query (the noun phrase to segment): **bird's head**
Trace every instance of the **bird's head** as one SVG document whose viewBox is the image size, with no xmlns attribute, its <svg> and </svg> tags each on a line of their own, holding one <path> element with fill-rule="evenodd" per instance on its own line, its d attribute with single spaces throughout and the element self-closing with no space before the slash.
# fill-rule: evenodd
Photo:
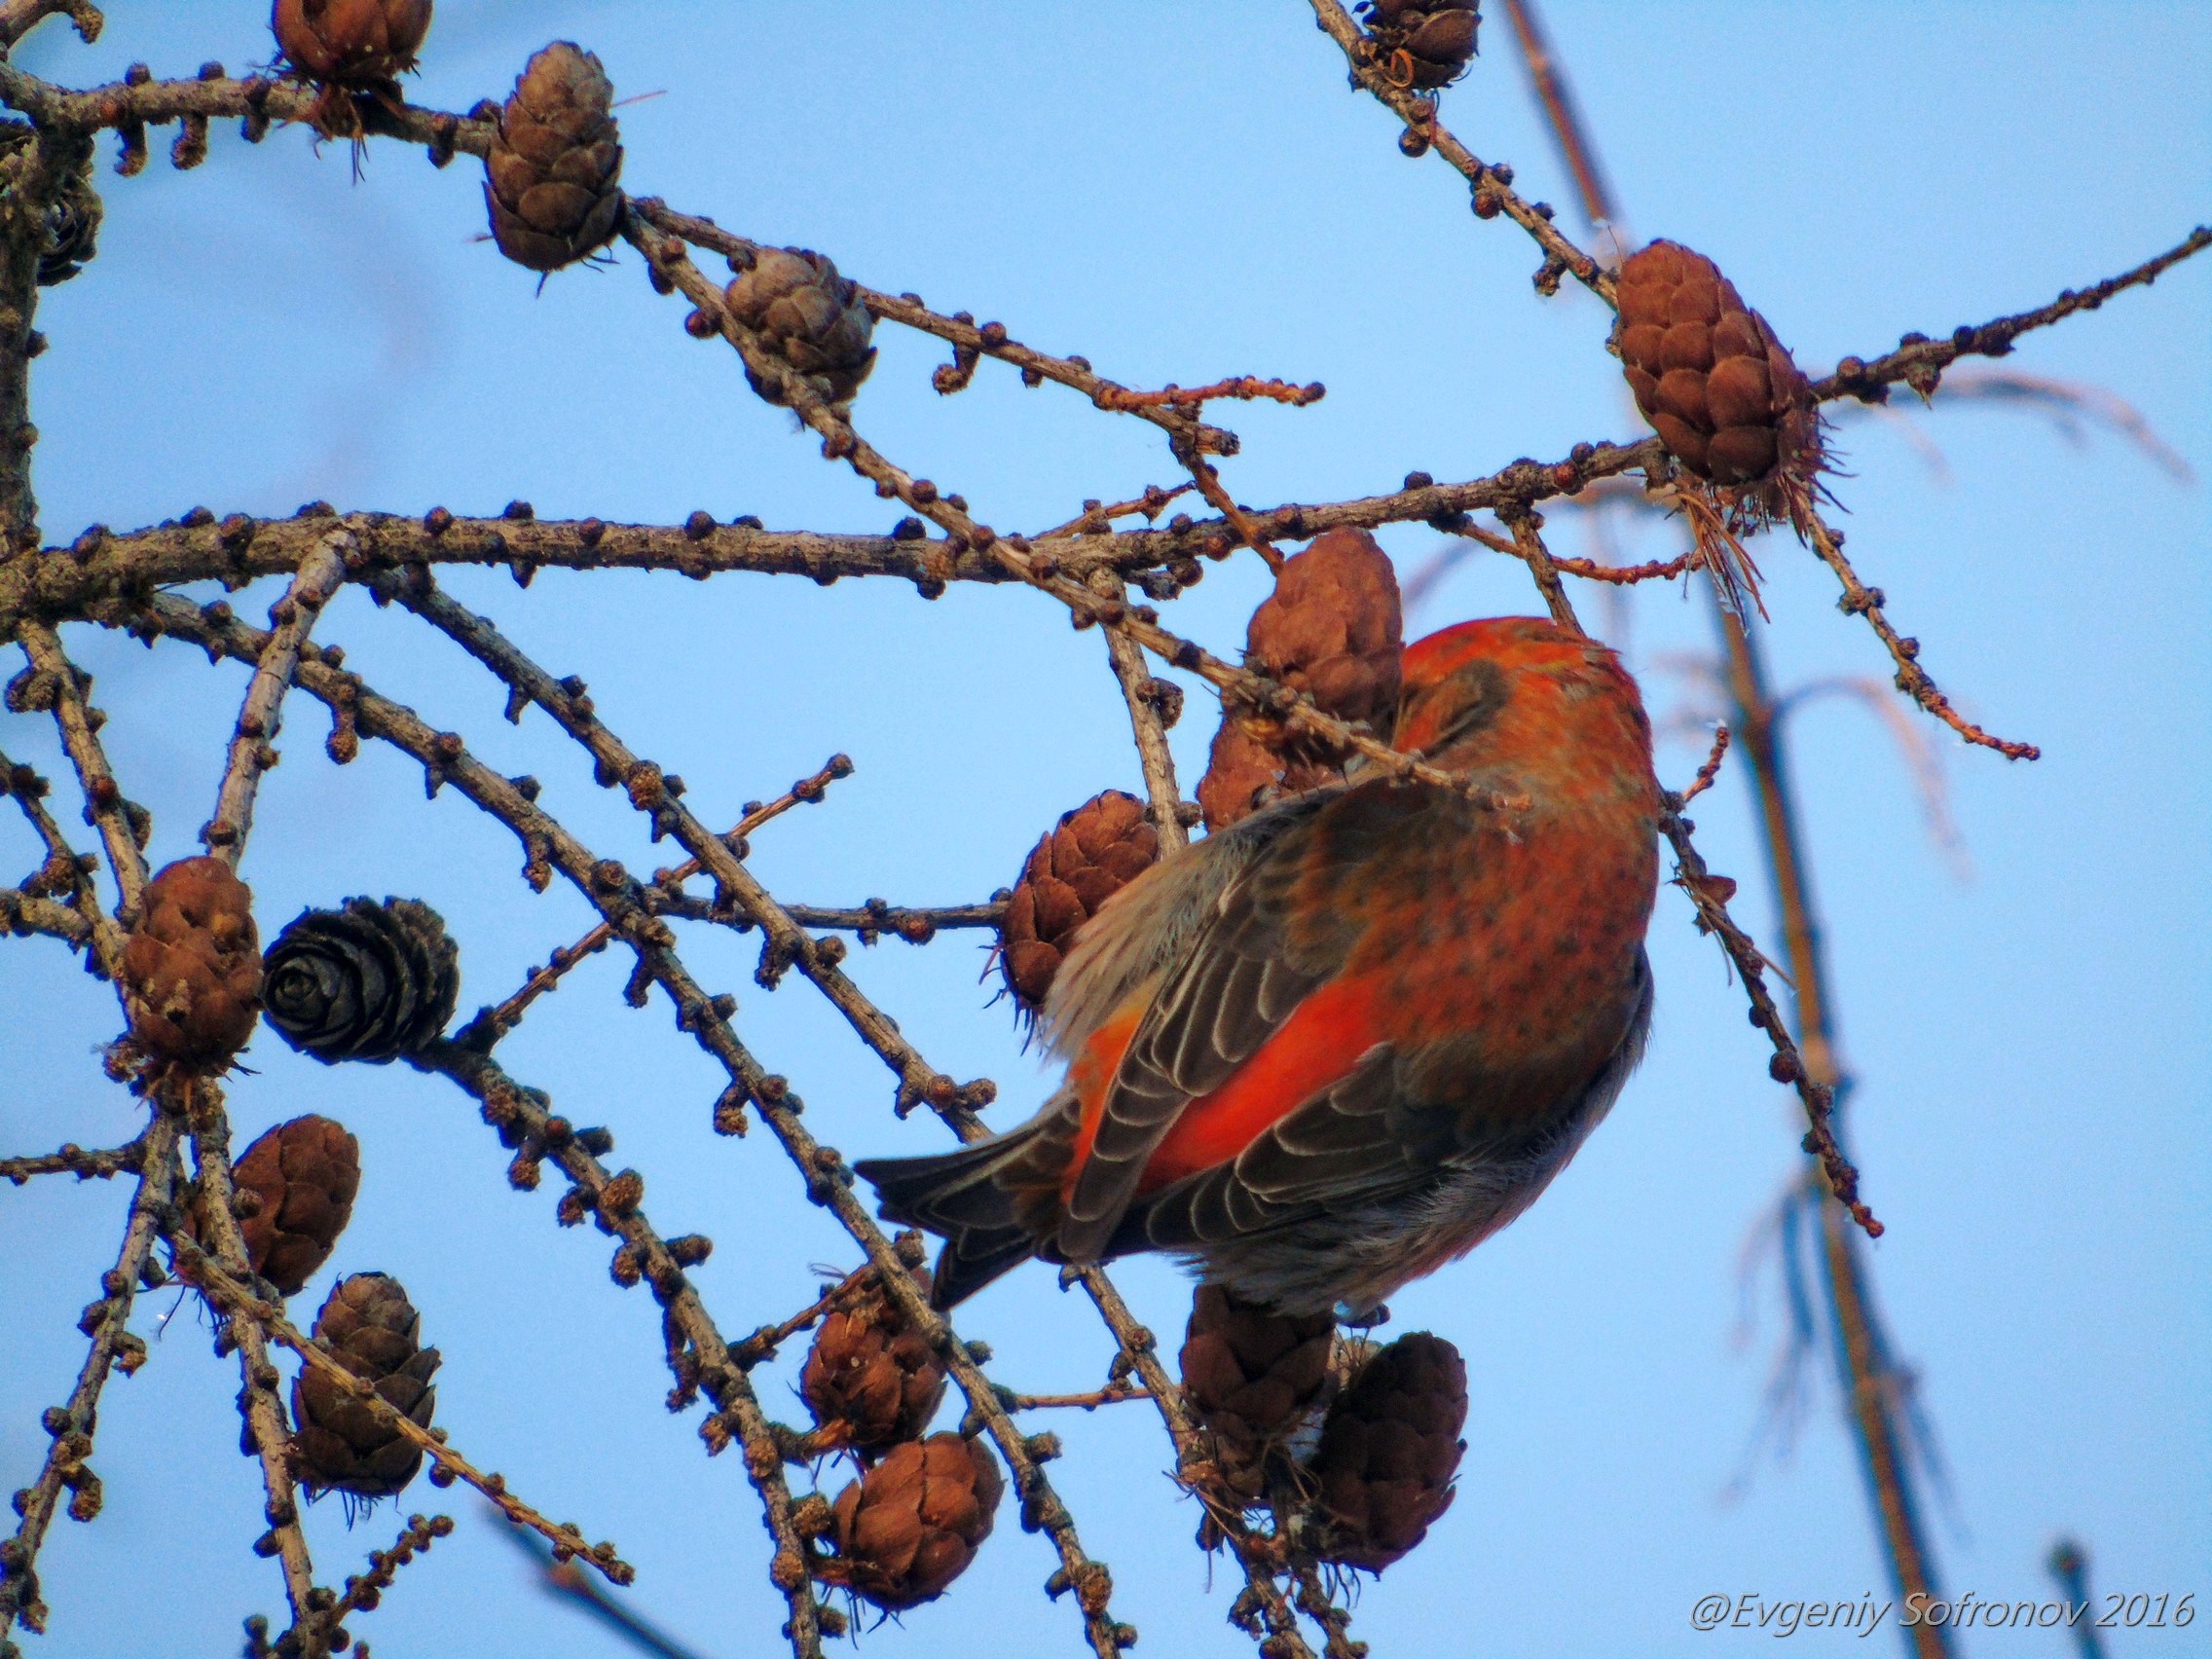
<svg viewBox="0 0 2212 1659">
<path fill-rule="evenodd" d="M 1536 767 L 1577 775 L 1587 766 L 1593 776 L 1627 768 L 1646 780 L 1650 774 L 1650 730 L 1637 687 L 1611 649 L 1539 617 L 1510 616 L 1463 622 L 1425 637 L 1405 647 L 1402 659 L 1402 689 L 1392 747 L 1418 754 L 1447 771 L 1463 772 L 1490 766 Z"/>
</svg>

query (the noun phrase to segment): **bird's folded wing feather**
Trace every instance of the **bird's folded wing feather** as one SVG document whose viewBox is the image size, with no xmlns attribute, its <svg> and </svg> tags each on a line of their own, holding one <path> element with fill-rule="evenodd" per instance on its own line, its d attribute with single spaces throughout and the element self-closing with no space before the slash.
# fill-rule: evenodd
<svg viewBox="0 0 2212 1659">
<path fill-rule="evenodd" d="M 1258 826 L 1270 832 L 1217 898 L 1167 972 L 1108 1084 L 1085 1161 L 1074 1181 L 1057 1242 L 1071 1260 L 1094 1259 L 1113 1237 L 1151 1160 L 1192 1104 L 1215 1093 L 1283 1029 L 1317 988 L 1341 974 L 1366 927 L 1357 888 L 1380 841 L 1421 830 L 1417 821 L 1443 793 L 1424 786 L 1376 781 L 1280 807 L 1285 823 Z M 1284 1112 L 1342 1076 L 1373 1044 L 1334 1032 L 1327 1053 L 1338 1069 L 1320 1077 L 1302 1067 L 1308 1085 L 1278 1101 Z"/>
</svg>

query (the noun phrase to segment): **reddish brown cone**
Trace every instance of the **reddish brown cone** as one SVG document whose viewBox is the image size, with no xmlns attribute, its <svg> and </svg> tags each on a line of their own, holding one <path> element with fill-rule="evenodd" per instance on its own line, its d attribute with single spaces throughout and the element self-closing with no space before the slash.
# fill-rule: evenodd
<svg viewBox="0 0 2212 1659">
<path fill-rule="evenodd" d="M 1638 405 L 1677 460 L 1694 475 L 1723 487 L 1757 484 L 1781 470 L 1809 480 L 1822 456 L 1817 405 L 1808 382 L 1761 315 L 1749 308 L 1713 261 L 1679 244 L 1662 239 L 1630 255 L 1618 272 L 1618 319 L 1613 339 Z"/>
<path fill-rule="evenodd" d="M 140 917 L 125 947 L 122 985 L 133 1043 L 152 1058 L 219 1070 L 250 1037 L 258 1012 L 262 969 L 249 889 L 217 858 L 199 856 L 172 863 L 155 875 L 142 895 Z"/>
<path fill-rule="evenodd" d="M 1022 1014 L 1034 1016 L 1044 1004 L 1052 979 L 1078 929 L 1112 896 L 1159 859 L 1159 839 L 1143 803 L 1124 792 L 1108 790 L 1062 816 L 1054 828 L 1031 851 L 1010 896 L 1000 925 L 1001 967 L 1009 989 Z"/>
<path fill-rule="evenodd" d="M 1394 570 L 1381 546 L 1364 531 L 1341 529 L 1325 533 L 1282 564 L 1273 593 L 1258 607 L 1247 629 L 1246 664 L 1309 696 L 1324 713 L 1387 732 L 1398 698 L 1403 613 Z M 1209 830 L 1225 828 L 1251 812 L 1268 792 L 1300 793 L 1343 777 L 1341 757 L 1271 718 L 1227 708 L 1197 794 Z"/>
<path fill-rule="evenodd" d="M 832 404 L 850 401 L 871 370 L 877 351 L 870 343 L 873 318 L 859 299 L 856 283 L 840 276 L 830 258 L 806 249 L 762 248 L 725 289 L 725 300 L 733 316 L 808 382 L 817 394 Z M 747 367 L 748 381 L 758 394 L 773 404 L 785 401 L 782 391 Z"/>
<path fill-rule="evenodd" d="M 1480 18 L 1477 4 L 1433 0 L 1364 0 L 1359 10 L 1366 24 L 1375 56 L 1384 75 L 1397 86 L 1425 90 L 1442 88 L 1460 78 L 1476 54 Z"/>
<path fill-rule="evenodd" d="M 234 1184 L 241 1199 L 238 1222 L 251 1268 L 286 1297 L 296 1294 L 328 1258 L 349 1220 L 360 1178 L 356 1138 L 332 1120 L 311 1114 L 272 1127 L 255 1140 L 234 1165 Z M 205 1243 L 209 1231 L 197 1212 L 188 1223 L 194 1238 Z"/>
<path fill-rule="evenodd" d="M 429 1380 L 440 1362 L 438 1350 L 419 1346 L 420 1318 L 397 1280 L 374 1272 L 346 1277 L 332 1290 L 316 1318 L 313 1334 L 350 1372 L 373 1383 L 379 1397 L 417 1424 L 427 1429 L 434 1408 L 436 1392 Z M 295 1473 L 313 1496 L 333 1488 L 369 1500 L 399 1493 L 416 1475 L 424 1454 L 365 1402 L 317 1370 L 309 1367 L 294 1381 L 293 1393 Z"/>
<path fill-rule="evenodd" d="M 487 160 L 486 200 L 495 240 L 505 256 L 534 271 L 548 272 L 584 258 L 606 244 L 615 233 L 625 199 L 617 184 L 623 156 L 612 107 L 612 88 L 597 56 L 567 41 L 555 41 L 533 55 L 501 109 Z"/>
<path fill-rule="evenodd" d="M 432 0 L 276 0 L 270 23 L 287 67 L 300 75 L 321 82 L 367 90 L 387 86 L 398 73 L 412 70 L 431 19 Z"/>
<path fill-rule="evenodd" d="M 827 1440 L 868 1456 L 920 1435 L 934 1416 L 945 1393 L 946 1375 L 927 1342 L 905 1324 L 895 1304 L 875 1284 L 866 1283 L 843 1305 L 826 1314 L 814 1338 L 800 1374 L 800 1391 Z M 912 1270 L 927 1295 L 928 1269 Z"/>
<path fill-rule="evenodd" d="M 1429 1333 L 1412 1333 L 1386 1346 L 1371 1359 L 1330 1408 L 1310 1468 L 1319 1485 L 1315 1504 L 1323 1530 L 1322 1559 L 1379 1572 L 1412 1550 L 1451 1503 L 1464 1442 L 1458 1438 L 1467 1411 L 1465 1368 L 1456 1348 Z"/>
<path fill-rule="evenodd" d="M 837 1555 L 816 1563 L 815 1574 L 825 1582 L 843 1585 L 886 1610 L 903 1610 L 937 1598 L 964 1571 L 990 1531 L 1004 1486 L 995 1457 L 986 1447 L 951 1433 L 940 1433 L 920 1441 L 905 1441 L 840 1493 L 833 1505 L 831 1534 Z"/>
<path fill-rule="evenodd" d="M 1199 1422 L 1214 1434 L 1217 1482 L 1232 1499 L 1248 1501 L 1261 1493 L 1266 1457 L 1301 1426 L 1326 1391 L 1335 1320 L 1331 1313 L 1287 1317 L 1237 1298 L 1219 1285 L 1198 1285 L 1178 1362 L 1186 1400 Z"/>
</svg>

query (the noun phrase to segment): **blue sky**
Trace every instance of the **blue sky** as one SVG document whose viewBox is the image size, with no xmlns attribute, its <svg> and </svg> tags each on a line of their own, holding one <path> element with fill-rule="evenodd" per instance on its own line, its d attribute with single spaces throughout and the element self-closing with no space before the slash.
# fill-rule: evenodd
<svg viewBox="0 0 2212 1659">
<path fill-rule="evenodd" d="M 1843 425 L 1851 551 L 1965 710 L 2046 754 L 2019 766 L 1936 737 L 1971 876 L 1929 839 L 1919 791 L 1886 725 L 1852 698 L 1810 701 L 1790 728 L 1855 1093 L 1851 1132 L 1886 1234 L 1872 1269 L 1950 1472 L 1932 1529 L 1947 1586 L 2009 1600 L 2046 1594 L 2040 1557 L 2062 1529 L 2087 1540 L 2100 1590 L 2212 1594 L 2212 1138 L 2206 1115 L 2212 1003 L 2212 606 L 2204 497 L 2114 437 L 1973 406 Z M 568 35 L 598 51 L 624 95 L 625 183 L 765 240 L 818 247 L 865 281 L 983 316 L 1139 387 L 1251 372 L 1329 385 L 1313 408 L 1235 407 L 1231 487 L 1252 503 L 1376 493 L 1417 467 L 1450 480 L 1635 431 L 1594 299 L 1530 293 L 1536 251 L 1433 158 L 1410 163 L 1299 4 L 1110 7 L 446 6 L 412 95 L 453 109 L 503 92 L 531 49 Z M 288 130 L 252 149 L 221 131 L 203 169 L 108 176 L 99 260 L 41 299 L 37 482 L 49 540 L 185 511 L 450 507 L 657 522 L 756 512 L 772 527 L 882 530 L 898 515 L 750 392 L 726 349 L 690 342 L 631 259 L 536 283 L 484 242 L 478 168 L 379 145 L 353 184 L 343 152 Z M 1394 1306 L 1467 1354 L 1472 1399 L 1458 1502 L 1424 1546 L 1362 1595 L 1354 1630 L 1382 1653 L 1706 1654 L 1772 1637 L 1691 1633 L 1689 1605 L 1707 1592 L 1852 1600 L 1885 1581 L 1826 1375 L 1788 1457 L 1746 1460 L 1782 1309 L 1771 1272 L 1739 1287 L 1747 1243 L 1793 1169 L 1799 1124 L 1715 952 L 1670 891 L 1651 937 L 1661 1003 L 1653 1054 L 1600 1135 L 1526 1220 Z M 2196 6 L 1555 4 L 1545 10 L 1634 226 L 1712 253 L 1808 366 L 2039 303 L 2169 245 L 2206 213 L 2212 16 Z M 804 903 L 973 901 L 1004 883 L 1057 812 L 1138 774 L 1100 643 L 1034 594 L 845 582 L 454 572 L 449 585 L 559 673 L 584 674 L 605 718 L 720 820 L 845 750 L 857 775 L 755 839 L 755 870 Z M 315 1067 L 263 1036 L 232 1099 L 241 1134 L 312 1109 L 355 1130 L 366 1169 L 353 1225 L 298 1313 L 345 1271 L 397 1273 L 445 1354 L 438 1419 L 469 1454 L 638 1564 L 634 1603 L 709 1654 L 769 1653 L 778 1617 L 751 1488 L 666 1414 L 655 1309 L 608 1281 L 601 1237 L 553 1228 L 553 1192 L 510 1193 L 498 1145 L 451 1086 L 405 1071 Z M 42 1563 L 57 1658 L 166 1650 L 217 1651 L 280 1598 L 230 1404 L 238 1380 L 187 1308 L 102 1408 L 98 1523 L 59 1525 Z M 708 1133 L 717 1077 L 660 1006 L 630 1011 L 612 952 L 584 966 L 501 1050 L 573 1120 L 608 1123 L 661 1230 L 715 1237 L 701 1289 L 726 1333 L 783 1316 L 850 1252 L 767 1142 Z M 495 998 L 590 919 L 579 898 L 524 889 L 511 837 L 388 750 L 332 768 L 303 701 L 245 862 L 264 928 L 356 892 L 423 897 L 461 940 L 464 1007 Z M 1012 530 L 1175 478 L 1158 432 L 988 365 L 953 399 L 930 390 L 935 343 L 889 330 L 855 417 L 877 447 Z M 1150 1655 L 1247 1653 L 1154 1416 L 1132 1406 L 1050 1422 L 1069 1446 L 1052 1473 Z M 27 1481 L 82 1352 L 72 1323 L 113 1252 L 126 1192 L 51 1180 L 0 1193 L 0 1469 Z M 504 726 L 498 688 L 438 636 L 345 594 L 319 628 L 372 682 L 522 773 L 593 847 L 651 867 L 636 817 L 537 717 Z M 49 941 L 0 941 L 0 1149 L 126 1140 L 135 1114 L 96 1065 L 115 1005 Z M 155 809 L 157 860 L 196 851 L 244 672 L 76 631 L 125 788 Z M 2132 402 L 2200 476 L 2212 471 L 2212 269 L 2199 262 L 2025 344 L 2010 367 L 2102 386 Z M 538 1594 L 472 1506 L 355 1631 L 381 1652 L 600 1655 L 609 1639 Z M 936 1125 L 891 1119 L 889 1078 L 802 981 L 760 992 L 746 940 L 685 935 L 685 956 L 848 1154 L 929 1149 Z M 940 1069 L 1000 1081 L 999 1122 L 1025 1115 L 1049 1084 L 978 977 L 977 935 L 856 954 L 852 971 Z M 1009 1512 L 968 1579 L 866 1646 L 917 1655 L 1073 1648 L 1075 1617 L 1038 1593 L 1052 1560 Z M 259 7 L 116 5 L 94 49 L 48 24 L 18 60 L 67 82 L 267 57 Z M 1109 1357 L 1095 1319 L 1037 1271 L 980 1297 L 963 1322 L 1020 1389 L 1092 1386 Z M 1764 546 L 1777 681 L 1888 676 L 1810 556 Z M 1502 28 L 1443 119 L 1575 217 Z M 1584 614 L 1627 648 L 1656 711 L 1695 710 L 1683 661 L 1713 648 L 1705 608 L 1666 591 Z M 1743 880 L 1743 917 L 1772 935 L 1740 773 L 1696 810 L 1709 862 Z M 1210 567 L 1169 623 L 1229 650 L 1266 581 L 1252 558 Z M 1457 570 L 1408 630 L 1535 606 L 1524 576 L 1490 559 Z M 308 1522 L 323 1575 L 338 1581 L 391 1530 L 320 1505 Z M 1163 1339 L 1179 1333 L 1188 1294 L 1170 1268 L 1138 1262 L 1116 1275 Z M 1213 716 L 1196 693 L 1175 747 L 1194 783 Z M 49 728 L 5 716 L 0 743 L 52 770 Z M 2058 1637 L 1997 1633 L 1964 1651 L 2058 1655 Z M 755 1378 L 789 1419 L 799 1348 Z M 2203 1623 L 2114 1650 L 2206 1652 Z M 1439 538 L 1403 526 L 1382 538 L 1409 573 Z M 26 831 L 0 819 L 11 877 L 35 858 Z M 1703 755 L 1683 738 L 1660 757 L 1677 787 Z"/>
</svg>

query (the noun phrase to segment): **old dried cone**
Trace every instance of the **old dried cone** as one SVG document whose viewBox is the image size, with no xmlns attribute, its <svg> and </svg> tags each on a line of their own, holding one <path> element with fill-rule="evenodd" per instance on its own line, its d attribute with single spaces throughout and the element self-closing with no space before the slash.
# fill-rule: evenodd
<svg viewBox="0 0 2212 1659">
<path fill-rule="evenodd" d="M 830 1516 L 835 1556 L 817 1559 L 813 1571 L 824 1582 L 844 1586 L 888 1611 L 903 1610 L 937 1598 L 965 1570 L 989 1533 L 1004 1486 L 995 1458 L 986 1446 L 952 1433 L 940 1433 L 923 1440 L 903 1442 L 837 1495 Z"/>
<path fill-rule="evenodd" d="M 362 92 L 395 107 L 400 101 L 395 76 L 413 70 L 432 17 L 431 0 L 275 0 L 271 22 L 284 68 L 323 87 L 311 120 L 325 136 L 360 137 L 363 129 L 350 94 Z"/>
<path fill-rule="evenodd" d="M 399 1493 L 418 1472 L 424 1453 L 374 1408 L 328 1376 L 311 1367 L 302 1370 L 293 1386 L 294 1472 L 313 1496 L 332 1489 L 370 1500 Z M 396 1280 L 381 1272 L 349 1275 L 334 1287 L 317 1316 L 313 1333 L 351 1374 L 373 1384 L 377 1396 L 420 1427 L 428 1428 L 436 1400 L 430 1379 L 441 1360 L 438 1350 L 419 1345 L 420 1316 Z"/>
<path fill-rule="evenodd" d="M 1755 485 L 1781 474 L 1807 483 L 1822 462 L 1822 446 L 1817 403 L 1809 384 L 1761 315 L 1749 308 L 1712 260 L 1673 241 L 1660 240 L 1632 254 L 1618 271 L 1618 318 L 1613 340 L 1639 407 L 1679 463 L 1697 477 L 1727 488 Z"/>
<path fill-rule="evenodd" d="M 850 401 L 871 370 L 877 352 L 870 343 L 873 318 L 859 298 L 856 284 L 839 275 L 831 259 L 808 250 L 760 247 L 750 262 L 727 285 L 724 298 L 732 316 L 804 380 L 818 395 L 833 405 Z M 747 366 L 747 377 L 756 393 L 773 404 L 787 401 L 783 392 Z"/>
<path fill-rule="evenodd" d="M 131 1043 L 155 1060 L 209 1070 L 221 1070 L 250 1037 L 260 1006 L 261 960 L 249 888 L 219 859 L 200 855 L 173 863 L 157 873 L 143 891 L 140 915 L 124 949 L 122 980 Z"/>
<path fill-rule="evenodd" d="M 1453 1501 L 1455 1477 L 1465 1446 L 1459 1435 L 1468 1409 L 1464 1364 L 1453 1344 L 1427 1333 L 1411 1333 L 1381 1349 L 1361 1368 L 1330 1408 L 1309 1469 L 1317 1488 L 1313 1503 L 1323 1560 L 1379 1572 L 1412 1550 Z"/>
<path fill-rule="evenodd" d="M 923 1433 L 943 1398 L 947 1378 L 929 1344 L 909 1326 L 878 1283 L 866 1280 L 823 1317 L 800 1372 L 800 1391 L 819 1426 L 824 1445 L 870 1457 Z M 929 1279 L 927 1268 L 911 1270 L 926 1296 Z"/>
<path fill-rule="evenodd" d="M 625 201 L 617 182 L 623 158 L 612 108 L 612 88 L 598 58 L 572 43 L 557 40 L 533 55 L 499 112 L 487 160 L 486 200 L 495 240 L 504 255 L 532 270 L 549 272 L 584 258 L 608 243 L 615 233 Z"/>
<path fill-rule="evenodd" d="M 1340 529 L 1325 533 L 1283 563 L 1272 594 L 1260 605 L 1248 625 L 1246 665 L 1310 696 L 1320 711 L 1386 733 L 1393 721 L 1399 687 L 1402 608 L 1394 569 L 1374 537 L 1361 530 Z M 1343 778 L 1342 756 L 1270 715 L 1228 703 L 1196 794 L 1209 830 L 1227 828 L 1277 793 L 1297 793 Z"/>
<path fill-rule="evenodd" d="M 1217 1466 L 1224 1485 L 1241 1499 L 1258 1495 L 1266 1456 L 1278 1448 L 1304 1423 L 1326 1390 L 1335 1320 L 1330 1312 L 1289 1318 L 1237 1298 L 1221 1286 L 1201 1284 L 1197 1289 L 1179 1362 L 1186 1403 L 1215 1438 Z"/>
<path fill-rule="evenodd" d="M 1474 4 L 1434 3 L 1430 0 L 1366 0 L 1359 9 L 1382 73 L 1398 86 L 1429 91 L 1447 86 L 1461 77 L 1478 51 L 1479 8 Z"/>
<path fill-rule="evenodd" d="M 1042 1009 L 1053 978 L 1076 932 L 1111 896 L 1159 859 L 1159 837 L 1142 802 L 1124 792 L 1109 789 L 1069 812 L 1032 848 L 1006 903 L 1000 925 L 1000 961 L 1006 983 L 1021 1014 L 1032 1018 Z"/>
<path fill-rule="evenodd" d="M 360 1178 L 356 1138 L 331 1119 L 310 1114 L 272 1127 L 259 1136 L 238 1161 L 233 1170 L 239 1226 L 251 1268 L 285 1296 L 295 1295 L 329 1257 L 350 1218 Z M 189 1219 L 190 1232 L 203 1245 L 210 1241 L 205 1219 L 196 1211 Z"/>
<path fill-rule="evenodd" d="M 441 1033 L 456 1010 L 459 988 L 458 949 L 434 909 L 415 900 L 354 897 L 336 910 L 306 910 L 282 931 L 264 958 L 266 1018 L 289 1045 L 328 1064 L 350 1059 L 382 1064 L 415 1051 Z"/>
</svg>

